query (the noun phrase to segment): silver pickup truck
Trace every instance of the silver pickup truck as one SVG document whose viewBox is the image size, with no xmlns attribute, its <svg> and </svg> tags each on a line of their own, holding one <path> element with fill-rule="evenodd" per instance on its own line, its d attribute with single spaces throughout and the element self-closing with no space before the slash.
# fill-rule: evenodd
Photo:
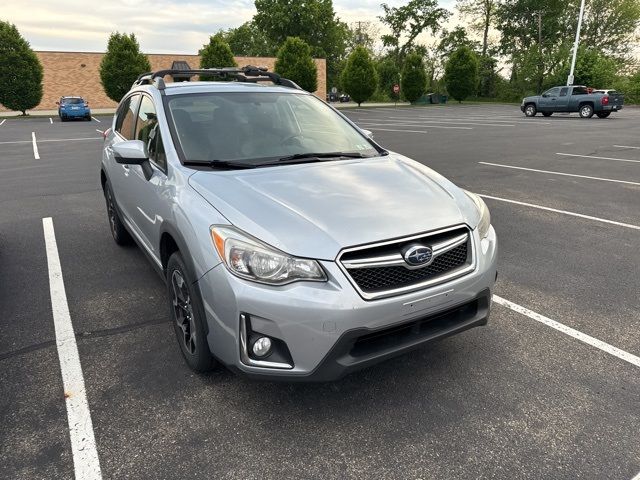
<svg viewBox="0 0 640 480">
<path fill-rule="evenodd" d="M 520 109 L 528 117 L 533 117 L 539 112 L 548 117 L 557 112 L 578 112 L 582 118 L 590 118 L 595 114 L 600 118 L 607 118 L 613 111 L 617 111 L 623 108 L 624 100 L 623 95 L 612 90 L 602 91 L 595 91 L 591 94 L 586 86 L 562 86 L 551 88 L 539 96 L 526 97 L 522 101 Z"/>
</svg>

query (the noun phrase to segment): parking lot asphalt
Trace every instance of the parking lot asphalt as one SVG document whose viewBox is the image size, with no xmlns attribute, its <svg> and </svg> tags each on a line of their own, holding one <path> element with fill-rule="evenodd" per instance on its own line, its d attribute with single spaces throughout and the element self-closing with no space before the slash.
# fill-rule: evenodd
<svg viewBox="0 0 640 480">
<path fill-rule="evenodd" d="M 453 105 L 444 107 L 351 109 L 344 113 L 373 134 L 380 144 L 428 165 L 462 187 L 485 196 L 500 243 L 499 277 L 494 294 L 530 311 L 528 316 L 495 301 L 489 324 L 328 384 L 255 383 L 221 369 L 205 376 L 192 373 L 183 362 L 170 325 L 163 284 L 138 247 L 118 248 L 110 237 L 99 180 L 100 131 L 109 126 L 109 120 L 60 123 L 56 118 L 8 119 L 0 127 L 0 413 L 0 479 L 59 479 L 75 477 L 62 378 L 56 345 L 42 218 L 52 217 L 71 320 L 74 327 L 103 479 L 127 479 L 317 479 L 632 479 L 640 470 L 640 364 L 633 363 L 640 355 L 640 110 L 629 108 L 606 119 L 580 119 L 573 115 L 525 118 L 514 105 Z M 563 325 L 554 329 L 539 315 Z"/>
</svg>

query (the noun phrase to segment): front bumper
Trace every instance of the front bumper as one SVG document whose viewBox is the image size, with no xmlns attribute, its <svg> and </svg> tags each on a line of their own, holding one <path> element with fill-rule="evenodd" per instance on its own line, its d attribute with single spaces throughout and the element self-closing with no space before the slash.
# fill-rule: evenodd
<svg viewBox="0 0 640 480">
<path fill-rule="evenodd" d="M 327 381 L 403 353 L 428 343 L 486 323 L 490 308 L 490 292 L 496 277 L 497 240 L 492 227 L 488 238 L 481 242 L 474 230 L 473 235 L 478 266 L 472 273 L 446 283 L 408 294 L 368 301 L 360 297 L 335 262 L 321 262 L 329 278 L 327 283 L 300 282 L 278 287 L 261 285 L 240 279 L 230 274 L 222 264 L 207 272 L 198 282 L 207 317 L 209 346 L 214 356 L 233 370 L 259 379 L 297 381 Z M 250 318 L 252 331 L 283 341 L 288 346 L 294 368 L 284 369 L 251 366 L 240 360 L 240 316 Z"/>
</svg>

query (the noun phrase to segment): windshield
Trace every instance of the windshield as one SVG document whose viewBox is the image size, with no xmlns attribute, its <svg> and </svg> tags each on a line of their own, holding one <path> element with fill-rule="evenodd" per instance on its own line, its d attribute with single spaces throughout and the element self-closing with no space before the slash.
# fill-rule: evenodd
<svg viewBox="0 0 640 480">
<path fill-rule="evenodd" d="M 190 162 L 230 161 L 254 164 L 296 155 L 329 153 L 334 152 L 361 154 L 365 156 L 375 156 L 379 154 L 367 139 L 324 103 L 311 95 L 279 92 L 219 92 L 200 94 L 182 94 L 169 97 L 168 106 L 179 144 L 184 154 L 184 160 Z"/>
<path fill-rule="evenodd" d="M 85 101 L 81 98 L 65 98 L 61 100 L 62 105 L 63 104 L 83 104 L 84 102 Z"/>
</svg>

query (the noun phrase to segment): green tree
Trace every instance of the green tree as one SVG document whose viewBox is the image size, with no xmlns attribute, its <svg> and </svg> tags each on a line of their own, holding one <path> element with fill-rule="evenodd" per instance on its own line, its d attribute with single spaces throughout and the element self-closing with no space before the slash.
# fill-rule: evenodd
<svg viewBox="0 0 640 480">
<path fill-rule="evenodd" d="M 385 25 L 391 30 L 390 34 L 382 36 L 382 41 L 384 45 L 392 50 L 398 64 L 400 64 L 407 53 L 415 49 L 415 43 L 418 36 L 423 33 L 429 31 L 433 34 L 437 33 L 441 27 L 442 23 L 448 19 L 451 13 L 445 9 L 438 7 L 438 0 L 410 0 L 404 5 L 397 7 L 391 7 L 384 2 L 381 6 L 385 14 L 378 17 L 381 21 Z"/>
<path fill-rule="evenodd" d="M 496 98 L 499 80 L 499 76 L 496 70 L 497 66 L 497 62 L 495 58 L 486 55 L 484 56 L 479 56 L 478 85 L 478 97 Z"/>
<path fill-rule="evenodd" d="M 412 53 L 407 55 L 403 64 L 401 86 L 401 93 L 406 100 L 413 103 L 419 99 L 426 91 L 426 86 L 427 78 L 424 64 L 422 56 L 416 53 Z"/>
<path fill-rule="evenodd" d="M 298 37 L 288 37 L 278 52 L 275 68 L 276 73 L 295 82 L 306 91 L 313 92 L 317 90 L 317 68 L 311 54 L 311 49 L 309 45 Z"/>
<path fill-rule="evenodd" d="M 151 71 L 151 67 L 147 57 L 141 53 L 137 40 L 134 34 L 129 34 L 115 32 L 110 35 L 108 42 L 107 51 L 102 60 L 100 66 L 100 79 L 107 96 L 118 103 L 122 98 L 130 89 L 132 84 L 140 74 Z"/>
<path fill-rule="evenodd" d="M 479 63 L 477 56 L 469 47 L 462 46 L 452 54 L 445 66 L 445 80 L 447 91 L 451 97 L 460 102 L 477 92 Z"/>
<path fill-rule="evenodd" d="M 220 32 L 223 40 L 227 42 L 234 55 L 239 56 L 262 57 L 274 56 L 276 52 L 277 48 L 271 43 L 262 30 L 258 28 L 254 21 L 249 21 L 236 28 Z"/>
<path fill-rule="evenodd" d="M 26 110 L 36 107 L 40 102 L 43 94 L 42 80 L 43 76 L 43 68 L 38 58 L 31 48 L 29 44 L 20 34 L 15 25 L 0 21 L 0 103 L 9 110 L 20 111 L 26 116 Z"/>
<path fill-rule="evenodd" d="M 589 0 L 585 6 L 584 24 L 581 35 L 582 39 L 582 45 L 600 50 L 606 54 L 613 55 L 621 59 L 627 56 L 637 41 L 637 29 L 640 23 L 640 2 L 636 0 Z"/>
<path fill-rule="evenodd" d="M 218 34 L 211 36 L 208 43 L 204 45 L 199 51 L 200 59 L 200 68 L 216 68 L 233 67 L 237 66 L 231 50 L 229 46 L 224 40 L 222 35 L 219 32 Z M 199 77 L 201 81 L 214 81 L 225 80 L 223 78 L 203 75 Z"/>
<path fill-rule="evenodd" d="M 384 59 L 377 64 L 376 68 L 378 75 L 378 87 L 379 91 L 382 95 L 390 98 L 396 101 L 399 97 L 399 94 L 393 93 L 393 86 L 400 83 L 400 70 L 392 60 L 388 59 Z"/>
<path fill-rule="evenodd" d="M 473 32 L 482 33 L 483 38 L 481 55 L 486 57 L 489 44 L 489 30 L 494 24 L 500 0 L 457 0 L 457 7 L 462 16 L 471 19 L 470 27 Z"/>
<path fill-rule="evenodd" d="M 329 86 L 336 86 L 339 74 L 339 65 L 346 55 L 346 44 L 349 33 L 349 27 L 336 16 L 332 0 L 308 0 L 304 1 L 290 0 L 255 0 L 256 14 L 253 21 L 273 45 L 282 45 L 288 37 L 299 37 L 311 47 L 311 56 L 321 58 L 327 58 L 327 81 Z"/>
<path fill-rule="evenodd" d="M 616 80 L 618 68 L 618 64 L 615 59 L 595 49 L 589 48 L 580 48 L 577 57 L 575 72 L 574 84 L 579 85 L 584 85 L 596 88 L 610 88 Z"/>
<path fill-rule="evenodd" d="M 378 83 L 377 74 L 372 60 L 367 50 L 361 46 L 356 47 L 348 58 L 344 69 L 341 75 L 341 83 L 342 87 L 359 106 L 373 95 L 376 90 Z"/>
</svg>

